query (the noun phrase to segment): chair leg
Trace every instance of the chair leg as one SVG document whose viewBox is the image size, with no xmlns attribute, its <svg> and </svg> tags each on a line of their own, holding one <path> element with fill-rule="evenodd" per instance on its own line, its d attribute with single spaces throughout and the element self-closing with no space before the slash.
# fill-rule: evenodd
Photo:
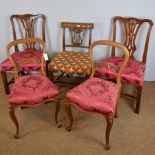
<svg viewBox="0 0 155 155">
<path fill-rule="evenodd" d="M 71 131 L 72 126 L 73 122 L 73 118 L 71 110 L 71 105 L 67 99 L 66 98 L 65 106 L 65 110 L 69 119 L 69 123 L 66 129 L 67 131 Z"/>
<path fill-rule="evenodd" d="M 142 87 L 140 86 L 138 86 L 137 89 L 137 93 L 136 106 L 135 113 L 137 113 L 138 114 L 140 109 L 141 95 L 142 91 Z"/>
<path fill-rule="evenodd" d="M 4 88 L 5 88 L 5 92 L 7 95 L 10 94 L 8 81 L 7 80 L 6 72 L 4 71 L 1 72 Z"/>
<path fill-rule="evenodd" d="M 113 124 L 113 115 L 109 115 L 111 116 L 107 116 L 106 119 L 107 124 L 106 131 L 106 144 L 105 149 L 108 150 L 111 148 L 109 141 L 110 132 Z"/>
<path fill-rule="evenodd" d="M 55 115 L 55 119 L 56 127 L 58 128 L 62 127 L 62 125 L 58 123 L 58 115 L 60 110 L 61 104 L 59 101 L 57 102 L 56 102 Z"/>
<path fill-rule="evenodd" d="M 10 111 L 9 112 L 11 120 L 12 120 L 16 127 L 16 133 L 14 137 L 17 139 L 19 138 L 19 125 L 17 119 L 15 115 L 15 108 L 14 107 L 10 107 Z"/>
</svg>

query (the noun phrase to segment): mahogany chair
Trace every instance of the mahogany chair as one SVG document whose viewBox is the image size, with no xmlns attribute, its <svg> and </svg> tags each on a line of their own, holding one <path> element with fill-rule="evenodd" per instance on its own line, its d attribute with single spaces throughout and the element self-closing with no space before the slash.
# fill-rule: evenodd
<svg viewBox="0 0 155 155">
<path fill-rule="evenodd" d="M 87 112 L 98 113 L 104 116 L 105 116 L 107 124 L 106 133 L 106 144 L 105 149 L 110 149 L 109 137 L 113 122 L 113 118 L 115 114 L 116 109 L 120 94 L 121 88 L 121 75 L 124 68 L 127 63 L 129 56 L 128 50 L 125 46 L 121 44 L 116 42 L 103 40 L 99 40 L 92 43 L 90 47 L 90 53 L 92 61 L 92 71 L 90 77 L 86 81 L 75 87 L 67 93 L 66 98 L 65 109 L 68 116 L 69 122 L 67 129 L 69 131 L 71 130 L 73 122 L 73 118 L 71 110 L 71 104 L 75 105 L 83 111 Z M 95 47 L 99 46 L 103 46 L 104 45 L 110 46 L 121 49 L 124 55 L 124 58 L 120 67 L 115 70 L 116 72 L 116 82 L 114 82 L 95 77 L 94 76 L 95 68 L 94 70 L 94 65 L 93 54 Z M 107 68 L 109 66 L 108 62 L 107 64 Z"/>
<path fill-rule="evenodd" d="M 15 80 L 11 88 L 10 93 L 8 97 L 8 101 L 10 106 L 10 112 L 9 112 L 11 120 L 12 120 L 16 127 L 16 131 L 15 138 L 19 138 L 19 125 L 17 119 L 15 115 L 15 110 L 18 106 L 22 108 L 27 107 L 32 108 L 30 107 L 35 107 L 45 102 L 52 101 L 56 101 L 55 120 L 57 128 L 61 126 L 57 124 L 59 123 L 57 118 L 60 107 L 59 97 L 58 94 L 58 90 L 54 84 L 46 77 L 44 63 L 45 61 L 43 56 L 46 51 L 46 47 L 45 42 L 40 39 L 34 38 L 24 38 L 26 39 L 21 39 L 10 42 L 7 46 L 6 50 L 8 58 L 12 65 L 14 69 L 14 78 Z M 38 54 L 33 57 L 29 58 L 29 57 L 19 61 L 16 61 L 12 55 L 10 53 L 12 47 L 13 47 L 20 44 L 21 46 L 21 44 L 26 46 L 27 44 L 31 44 L 35 46 L 39 45 L 42 46 L 42 52 L 43 50 L 41 57 L 38 57 Z M 35 73 L 27 75 L 24 75 L 20 76 L 19 71 L 20 73 L 20 68 L 21 68 L 27 64 L 31 63 L 38 64 L 41 66 L 41 73 Z M 34 50 L 30 48 L 28 53 L 29 53 Z"/>
<path fill-rule="evenodd" d="M 122 36 L 120 37 L 124 38 L 124 40 L 123 44 L 127 47 L 130 56 L 129 61 L 123 73 L 122 74 L 122 82 L 126 84 L 129 84 L 134 85 L 137 91 L 135 95 L 124 93 L 121 94 L 136 99 L 136 105 L 135 112 L 139 114 L 140 107 L 141 95 L 142 91 L 142 87 L 144 79 L 145 67 L 146 66 L 147 54 L 149 43 L 150 36 L 153 23 L 151 20 L 147 19 L 141 19 L 130 17 L 132 18 L 126 18 L 117 16 L 113 18 L 113 41 L 116 41 L 116 32 L 118 32 L 118 27 L 122 29 Z M 136 52 L 141 52 L 137 50 L 137 38 L 138 34 L 144 31 L 140 31 L 140 30 L 143 25 L 147 25 L 146 37 L 144 34 L 143 37 L 145 40 L 144 45 L 144 49 L 143 54 L 141 60 L 136 60 L 135 55 Z M 111 79 L 116 79 L 116 76 L 112 69 L 107 69 L 103 64 L 96 68 L 96 76 L 99 77 L 103 77 Z M 112 50 L 112 54 L 110 58 L 107 58 L 102 61 L 104 62 L 108 62 L 117 66 L 118 68 L 124 57 L 120 57 L 116 56 L 115 48 L 113 46 Z"/>
<path fill-rule="evenodd" d="M 42 14 L 38 14 L 34 15 L 30 14 L 25 14 L 21 15 L 12 15 L 10 18 L 12 28 L 13 36 L 13 40 L 15 40 L 25 38 L 39 38 L 43 40 L 45 43 L 45 16 Z M 9 59 L 5 59 L 0 65 L 0 69 L 2 76 L 4 86 L 6 94 L 9 94 L 9 84 L 12 83 L 13 80 L 9 80 L 7 76 L 6 72 L 12 72 L 13 68 L 12 64 L 10 63 Z M 27 44 L 24 49 L 21 50 L 25 52 L 20 53 L 18 45 L 15 45 L 14 48 L 14 52 L 12 55 L 16 61 L 19 61 L 25 59 L 25 57 L 33 57 L 34 55 L 38 55 L 39 58 L 42 54 L 40 50 L 36 47 L 37 48 L 32 48 L 34 49 L 33 52 L 29 53 L 27 51 L 28 45 L 30 48 L 31 44 Z M 28 65 L 27 65 L 22 68 L 21 72 L 27 71 L 31 71 L 40 70 L 40 66 L 34 66 L 34 64 L 32 63 Z"/>
<path fill-rule="evenodd" d="M 88 53 L 91 42 L 92 32 L 93 27 L 94 29 L 94 24 L 92 23 L 79 23 L 67 22 L 63 22 L 62 21 L 61 26 L 63 30 L 63 51 L 55 57 L 51 61 L 49 64 L 49 71 L 51 71 L 51 73 L 58 73 L 59 75 L 56 81 L 57 83 L 59 78 L 66 74 L 68 78 L 69 77 L 72 75 L 81 75 L 86 77 L 90 75 L 91 71 L 91 66 L 89 53 Z"/>
</svg>

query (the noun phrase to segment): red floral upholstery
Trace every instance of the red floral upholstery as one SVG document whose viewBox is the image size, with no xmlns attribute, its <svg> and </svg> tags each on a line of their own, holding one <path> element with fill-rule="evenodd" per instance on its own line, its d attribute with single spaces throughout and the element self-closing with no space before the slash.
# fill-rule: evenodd
<svg viewBox="0 0 155 155">
<path fill-rule="evenodd" d="M 135 60 L 129 60 L 127 66 L 126 65 L 125 69 L 122 74 L 122 81 L 125 83 L 127 83 L 135 85 L 142 86 L 144 80 L 144 76 L 145 64 L 139 61 Z M 98 76 L 106 77 L 111 79 L 115 79 L 116 78 L 116 74 L 114 70 L 112 69 L 108 69 L 105 65 L 101 65 L 95 69 L 95 73 L 97 77 Z M 111 58 L 107 58 L 103 61 L 105 62 L 114 64 L 117 67 L 119 67 L 121 64 L 123 60 L 123 58 L 119 57 L 109 57 Z"/>
<path fill-rule="evenodd" d="M 42 51 L 22 51 L 18 52 L 14 52 L 12 55 L 13 60 L 16 62 L 18 62 L 27 58 L 38 58 L 38 60 L 41 60 L 42 55 Z M 19 71 L 35 71 L 40 69 L 40 64 L 38 64 L 34 62 L 29 62 L 31 63 L 27 63 L 20 66 Z M 14 69 L 10 61 L 8 60 L 10 59 L 7 59 L 1 63 L 0 66 L 0 70 L 3 71 L 12 71 Z"/>
<path fill-rule="evenodd" d="M 112 82 L 97 78 L 90 78 L 81 84 L 77 86 L 67 93 L 67 98 L 72 102 L 79 106 L 82 109 L 86 111 L 93 112 L 97 112 L 106 114 L 107 113 L 113 113 L 115 110 L 115 108 L 117 100 L 118 92 L 118 88 L 116 84 Z"/>
<path fill-rule="evenodd" d="M 58 95 L 58 91 L 54 84 L 45 76 L 41 74 L 32 74 L 34 75 L 29 75 L 18 77 L 15 81 L 15 83 L 14 83 L 9 96 L 9 102 L 11 105 L 20 106 L 33 106 L 39 104 L 43 101 L 45 101 L 51 99 L 55 96 Z"/>
</svg>

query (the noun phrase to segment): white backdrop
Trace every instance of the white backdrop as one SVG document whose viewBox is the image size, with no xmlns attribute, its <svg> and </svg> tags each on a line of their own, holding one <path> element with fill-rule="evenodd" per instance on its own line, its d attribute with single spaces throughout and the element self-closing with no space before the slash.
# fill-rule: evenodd
<svg viewBox="0 0 155 155">
<path fill-rule="evenodd" d="M 5 52 L 6 44 L 12 40 L 12 32 L 10 23 L 9 18 L 11 14 L 19 14 L 30 13 L 34 14 L 41 13 L 45 14 L 47 18 L 46 26 L 47 30 L 47 45 L 48 53 L 51 57 L 55 52 L 62 50 L 62 33 L 60 27 L 60 21 L 85 22 L 91 22 L 95 23 L 95 27 L 93 31 L 93 40 L 104 39 L 111 39 L 112 29 L 112 18 L 117 15 L 122 16 L 131 16 L 141 18 L 147 18 L 151 19 L 155 22 L 155 1 L 153 0 L 93 0 L 28 0 L 24 1 L 20 0 L 0 0 L 1 3 L 0 8 L 0 62 L 6 58 Z M 145 79 L 149 81 L 155 80 L 155 27 L 154 25 L 151 36 L 148 53 L 146 70 Z"/>
</svg>

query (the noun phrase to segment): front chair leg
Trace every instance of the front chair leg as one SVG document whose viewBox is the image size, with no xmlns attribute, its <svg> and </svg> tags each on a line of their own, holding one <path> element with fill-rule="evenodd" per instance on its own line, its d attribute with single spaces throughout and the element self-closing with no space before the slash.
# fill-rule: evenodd
<svg viewBox="0 0 155 155">
<path fill-rule="evenodd" d="M 19 137 L 19 125 L 17 119 L 15 115 L 15 108 L 11 106 L 10 109 L 9 113 L 10 115 L 11 120 L 12 120 L 16 127 L 16 133 L 14 137 L 18 139 Z"/>
<path fill-rule="evenodd" d="M 62 127 L 62 125 L 58 123 L 58 115 L 60 110 L 61 104 L 58 100 L 56 103 L 55 114 L 55 119 L 56 127 L 58 128 Z"/>
<path fill-rule="evenodd" d="M 141 95 L 142 91 L 142 87 L 140 86 L 138 86 L 137 89 L 137 93 L 136 106 L 135 113 L 137 113 L 138 114 L 140 109 Z"/>
<path fill-rule="evenodd" d="M 69 123 L 66 129 L 67 131 L 71 131 L 72 126 L 73 122 L 73 118 L 71 110 L 71 105 L 67 99 L 66 98 L 65 106 L 65 110 L 69 119 Z"/>
<path fill-rule="evenodd" d="M 108 150 L 111 148 L 109 141 L 110 132 L 113 124 L 113 115 L 109 115 L 111 116 L 107 116 L 106 119 L 107 124 L 106 131 L 106 144 L 105 149 Z"/>
</svg>

